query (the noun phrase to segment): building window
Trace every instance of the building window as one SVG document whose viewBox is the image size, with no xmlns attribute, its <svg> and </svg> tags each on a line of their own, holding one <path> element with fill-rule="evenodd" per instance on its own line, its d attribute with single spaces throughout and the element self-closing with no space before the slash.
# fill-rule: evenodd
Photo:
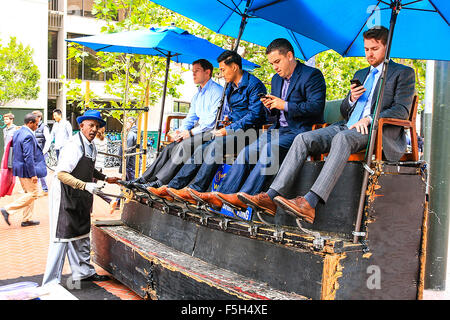
<svg viewBox="0 0 450 320">
<path fill-rule="evenodd" d="M 173 112 L 180 113 L 187 113 L 189 112 L 190 104 L 189 102 L 178 101 L 174 101 L 174 105 Z"/>
<path fill-rule="evenodd" d="M 92 12 L 93 0 L 68 0 L 67 3 L 67 14 L 70 15 L 74 15 L 88 17 L 93 17 Z"/>
<path fill-rule="evenodd" d="M 95 51 L 84 46 L 82 50 L 90 54 L 88 56 L 82 57 L 82 61 L 78 62 L 74 59 L 67 59 L 67 78 L 70 79 L 92 80 L 97 81 L 104 81 L 111 78 L 111 74 L 107 73 L 97 73 L 94 69 L 99 67 Z M 76 38 L 86 36 L 81 34 L 68 33 L 67 38 Z"/>
<path fill-rule="evenodd" d="M 69 15 L 73 15 L 85 17 L 95 17 L 92 13 L 93 6 L 94 2 L 94 0 L 67 0 L 67 14 Z M 113 18 L 113 20 L 118 21 L 118 14 L 115 15 L 117 16 Z M 52 0 L 50 1 L 54 1 L 56 0 Z"/>
</svg>

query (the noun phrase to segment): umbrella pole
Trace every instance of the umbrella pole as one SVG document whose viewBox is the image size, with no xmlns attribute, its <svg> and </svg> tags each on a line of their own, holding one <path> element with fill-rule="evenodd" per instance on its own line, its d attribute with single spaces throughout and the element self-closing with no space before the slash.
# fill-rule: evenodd
<svg viewBox="0 0 450 320">
<path fill-rule="evenodd" d="M 238 37 L 236 39 L 235 45 L 232 51 L 233 51 L 237 52 L 242 35 L 248 20 L 248 16 L 247 14 L 248 8 L 250 4 L 250 0 L 247 0 L 247 2 L 245 10 L 241 17 L 241 21 L 239 29 Z M 226 91 L 229 84 L 230 83 L 226 83 L 223 90 L 220 104 L 216 115 L 216 119 L 215 123 L 214 130 L 217 130 L 222 117 L 223 109 L 223 107 L 225 100 Z"/>
<path fill-rule="evenodd" d="M 158 134 L 157 147 L 157 151 L 156 156 L 158 156 L 160 152 L 161 133 L 162 131 L 162 124 L 164 113 L 165 100 L 166 96 L 167 87 L 169 72 L 171 54 L 169 51 L 166 60 L 165 78 L 164 82 L 162 98 L 161 108 L 159 124 Z M 167 134 L 167 133 L 168 132 L 164 133 Z"/>
<path fill-rule="evenodd" d="M 382 74 L 380 80 L 380 87 L 377 98 L 374 117 L 372 123 L 369 144 L 367 150 L 365 167 L 357 216 L 355 225 L 353 243 L 357 243 L 359 237 L 364 235 L 360 231 L 364 206 L 366 198 L 366 192 L 368 184 L 369 176 L 371 170 L 372 158 L 374 149 L 379 117 L 381 110 L 380 105 L 383 99 L 386 78 L 390 56 L 390 52 L 394 29 L 397 17 L 400 10 L 400 2 L 397 0 L 391 6 L 392 10 L 391 14 L 390 25 L 386 47 L 386 50 Z"/>
<path fill-rule="evenodd" d="M 130 61 L 128 53 L 126 56 L 126 81 L 124 97 L 123 110 L 123 118 L 122 139 L 122 180 L 125 181 L 126 179 L 126 152 L 127 146 L 126 131 L 127 113 L 126 108 L 128 101 L 129 78 L 129 63 Z"/>
</svg>

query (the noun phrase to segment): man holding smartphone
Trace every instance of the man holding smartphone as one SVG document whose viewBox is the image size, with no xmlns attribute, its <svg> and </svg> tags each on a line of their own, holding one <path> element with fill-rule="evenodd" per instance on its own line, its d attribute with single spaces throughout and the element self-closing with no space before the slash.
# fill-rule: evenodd
<svg viewBox="0 0 450 320">
<path fill-rule="evenodd" d="M 259 193 L 263 190 L 278 171 L 280 164 L 283 160 L 296 136 L 301 133 L 311 130 L 313 124 L 323 122 L 323 113 L 326 95 L 326 86 L 324 78 L 320 70 L 307 66 L 296 59 L 294 55 L 294 49 L 288 40 L 280 38 L 271 42 L 266 50 L 267 57 L 276 72 L 271 81 L 271 94 L 258 94 L 259 98 L 270 115 L 269 119 L 273 123 L 271 127 L 261 135 L 257 140 L 246 147 L 240 152 L 216 192 L 199 192 L 195 190 L 189 190 L 194 198 L 199 199 L 218 209 L 222 206 L 223 202 L 238 208 L 244 209 L 248 206 L 237 198 L 237 192 L 244 192 L 251 195 Z"/>
<path fill-rule="evenodd" d="M 369 137 L 368 133 L 375 107 L 378 93 L 379 81 L 385 56 L 388 31 L 385 27 L 378 26 L 365 31 L 363 35 L 366 59 L 371 66 L 356 72 L 354 78 L 359 80 L 363 86 L 357 83 L 351 84 L 349 93 L 342 103 L 340 109 L 345 120 L 333 124 L 327 127 L 298 135 L 295 139 L 278 173 L 268 191 L 254 196 L 246 194 L 238 194 L 238 198 L 244 202 L 263 209 L 267 209 L 266 213 L 276 214 L 276 206 L 280 206 L 292 215 L 310 223 L 314 222 L 316 205 L 320 202 L 326 202 L 338 179 L 342 173 L 350 155 L 367 147 Z M 415 74 L 412 68 L 390 61 L 385 81 L 385 88 L 383 100 L 378 105 L 381 110 L 380 117 L 404 119 L 408 118 L 414 96 Z M 321 172 L 308 193 L 293 199 L 287 199 L 283 197 L 292 188 L 299 176 L 302 167 L 308 155 L 329 153 Z M 385 157 L 390 161 L 399 161 L 406 148 L 406 140 L 403 128 L 395 126 L 384 126 L 383 131 L 383 149 Z"/>
</svg>

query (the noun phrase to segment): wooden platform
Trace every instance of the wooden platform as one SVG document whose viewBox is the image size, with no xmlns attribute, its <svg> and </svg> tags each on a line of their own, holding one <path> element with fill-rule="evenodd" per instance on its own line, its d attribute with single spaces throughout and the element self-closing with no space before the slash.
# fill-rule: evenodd
<svg viewBox="0 0 450 320">
<path fill-rule="evenodd" d="M 320 236 L 302 233 L 295 228 L 295 220 L 279 209 L 273 225 L 268 226 L 255 221 L 236 221 L 220 215 L 208 217 L 173 206 L 167 212 L 161 204 L 147 201 L 138 197 L 125 205 L 120 225 L 112 225 L 108 222 L 98 222 L 92 229 L 92 245 L 95 262 L 142 297 L 157 299 L 416 299 L 421 297 L 422 283 L 424 220 L 427 216 L 423 168 L 419 165 L 380 165 L 370 182 L 363 226 L 365 235 L 361 243 L 352 244 L 352 224 L 356 213 L 354 196 L 342 202 L 336 200 L 350 190 L 357 189 L 358 180 L 347 179 L 322 208 L 318 208 L 318 220 L 312 225 L 304 225 L 312 230 L 320 232 Z M 307 188 L 315 178 L 317 163 L 311 163 L 299 180 L 298 189 Z M 358 164 L 349 163 L 342 177 L 355 176 L 355 171 L 362 173 Z"/>
</svg>

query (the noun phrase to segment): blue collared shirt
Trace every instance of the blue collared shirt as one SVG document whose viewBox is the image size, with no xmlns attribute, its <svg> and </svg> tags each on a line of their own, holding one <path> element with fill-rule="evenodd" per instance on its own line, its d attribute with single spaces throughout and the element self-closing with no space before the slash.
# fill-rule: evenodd
<svg viewBox="0 0 450 320">
<path fill-rule="evenodd" d="M 223 91 L 223 87 L 219 84 L 210 79 L 203 88 L 200 86 L 197 93 L 194 96 L 191 101 L 191 106 L 187 115 L 183 121 L 180 130 L 191 130 L 193 135 L 203 132 L 213 128 L 215 124 L 215 120 L 218 107 L 219 107 Z"/>
</svg>

